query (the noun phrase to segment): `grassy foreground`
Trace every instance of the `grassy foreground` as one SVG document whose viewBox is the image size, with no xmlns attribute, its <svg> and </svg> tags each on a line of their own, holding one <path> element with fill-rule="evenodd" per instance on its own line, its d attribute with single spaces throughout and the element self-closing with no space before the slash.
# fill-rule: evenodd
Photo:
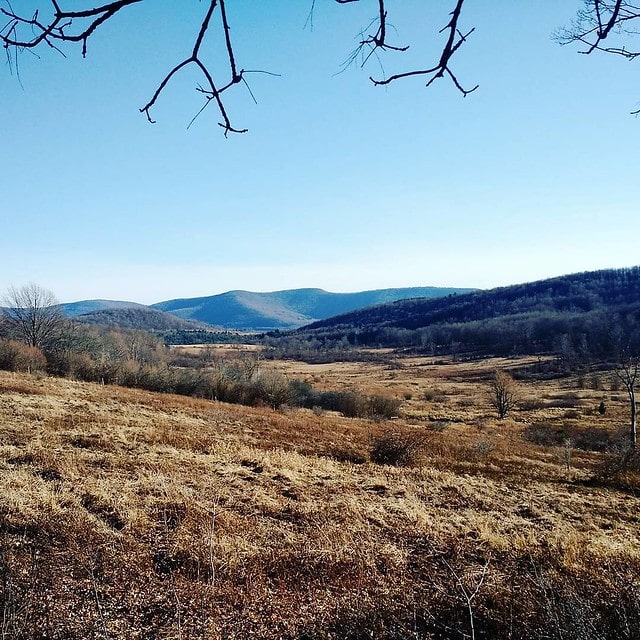
<svg viewBox="0 0 640 640">
<path fill-rule="evenodd" d="M 613 434 L 626 418 L 623 394 L 606 390 L 576 390 L 575 381 L 526 383 L 520 409 L 501 422 L 494 418 L 486 397 L 486 381 L 497 364 L 439 366 L 418 360 L 398 364 L 307 368 L 284 362 L 281 369 L 307 376 L 320 386 L 354 383 L 405 398 L 403 417 L 383 424 L 302 409 L 278 412 L 66 380 L 0 372 L 0 585 L 2 638 L 355 638 L 640 638 L 640 502 L 637 472 L 605 478 L 598 471 L 611 454 L 577 448 L 574 443 Z M 371 463 L 370 452 L 384 434 L 411 446 L 409 467 Z M 604 398 L 608 410 L 601 416 L 595 409 Z"/>
</svg>

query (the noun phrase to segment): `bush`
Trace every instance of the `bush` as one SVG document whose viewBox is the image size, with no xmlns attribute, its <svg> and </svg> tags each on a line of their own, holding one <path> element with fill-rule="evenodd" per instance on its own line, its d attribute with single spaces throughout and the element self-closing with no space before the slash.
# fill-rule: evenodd
<svg viewBox="0 0 640 640">
<path fill-rule="evenodd" d="M 268 372 L 260 375 L 257 382 L 257 389 L 260 399 L 269 405 L 272 409 L 277 409 L 291 401 L 291 397 L 289 384 L 286 378 L 281 374 L 274 372 Z"/>
<path fill-rule="evenodd" d="M 99 380 L 96 368 L 96 364 L 87 353 L 72 353 L 66 354 L 63 358 L 60 354 L 56 359 L 56 369 L 59 374 L 66 375 L 78 380 L 87 381 L 95 381 Z"/>
<path fill-rule="evenodd" d="M 43 352 L 39 349 L 14 340 L 0 340 L 0 369 L 17 372 L 45 371 L 47 368 L 47 360 Z"/>
<path fill-rule="evenodd" d="M 290 403 L 295 406 L 309 408 L 320 407 L 320 394 L 312 388 L 310 384 L 304 381 L 294 379 L 289 382 L 289 389 Z"/>
<path fill-rule="evenodd" d="M 173 379 L 173 393 L 194 397 L 205 398 L 211 397 L 211 392 L 212 386 L 209 377 L 200 370 L 180 369 L 170 368 Z"/>
<path fill-rule="evenodd" d="M 380 419 L 389 419 L 398 416 L 401 403 L 399 399 L 392 397 L 380 395 L 376 395 L 368 398 L 367 415 L 370 417 Z"/>
<path fill-rule="evenodd" d="M 595 451 L 599 452 L 607 450 L 611 445 L 611 435 L 608 429 L 596 427 L 588 427 L 588 428 L 577 430 L 571 435 L 576 448 L 589 451 Z"/>
<path fill-rule="evenodd" d="M 561 446 L 567 438 L 571 439 L 574 446 L 582 450 L 601 452 L 607 450 L 611 445 L 611 434 L 606 428 L 592 427 L 583 428 L 567 426 L 555 426 L 547 422 L 538 422 L 527 427 L 524 432 L 524 438 L 535 444 L 543 446 Z"/>
<path fill-rule="evenodd" d="M 640 449 L 632 446 L 631 442 L 627 439 L 622 439 L 621 441 L 611 446 L 610 450 L 597 470 L 593 479 L 603 481 L 612 481 L 628 485 L 630 484 L 636 486 L 640 486 Z"/>
<path fill-rule="evenodd" d="M 562 444 L 567 435 L 563 429 L 555 426 L 547 422 L 540 422 L 530 425 L 525 429 L 523 434 L 526 440 L 538 445 L 545 446 L 557 446 Z"/>
<path fill-rule="evenodd" d="M 341 412 L 345 417 L 364 417 L 367 413 L 367 399 L 363 396 L 351 391 L 340 392 L 332 391 L 320 393 L 318 405 L 325 409 Z"/>
<path fill-rule="evenodd" d="M 372 440 L 370 454 L 371 460 L 378 464 L 406 467 L 417 464 L 420 454 L 423 448 L 423 444 L 415 435 L 392 432 L 386 432 Z"/>
</svg>

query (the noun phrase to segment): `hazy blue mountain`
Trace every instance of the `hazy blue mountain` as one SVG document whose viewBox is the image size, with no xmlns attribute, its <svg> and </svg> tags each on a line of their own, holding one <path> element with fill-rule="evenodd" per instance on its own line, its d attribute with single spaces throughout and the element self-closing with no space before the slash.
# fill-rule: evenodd
<svg viewBox="0 0 640 640">
<path fill-rule="evenodd" d="M 472 289 L 428 287 L 415 287 L 373 290 L 351 293 L 334 293 L 315 288 L 287 290 L 265 293 L 260 293 L 238 290 L 212 296 L 171 300 L 157 303 L 150 306 L 185 319 L 194 320 L 230 329 L 243 329 L 264 330 L 294 328 L 316 321 L 372 305 L 418 297 L 436 298 L 455 293 L 467 293 Z"/>
</svg>

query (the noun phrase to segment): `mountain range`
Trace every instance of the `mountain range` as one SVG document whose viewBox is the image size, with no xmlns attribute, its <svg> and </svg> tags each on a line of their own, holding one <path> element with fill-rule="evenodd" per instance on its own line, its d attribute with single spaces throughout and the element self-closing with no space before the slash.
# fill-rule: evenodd
<svg viewBox="0 0 640 640">
<path fill-rule="evenodd" d="M 114 326 L 152 330 L 184 329 L 191 330 L 205 326 L 221 329 L 263 331 L 278 329 L 292 329 L 320 320 L 359 309 L 395 301 L 414 298 L 433 298 L 470 292 L 474 289 L 430 287 L 412 287 L 371 290 L 352 293 L 334 293 L 315 288 L 296 289 L 262 293 L 238 290 L 210 296 L 169 300 L 146 306 L 135 302 L 102 300 L 85 300 L 61 305 L 63 313 L 80 321 Z"/>
<path fill-rule="evenodd" d="M 193 320 L 230 329 L 272 330 L 298 327 L 347 312 L 393 301 L 414 298 L 431 298 L 472 291 L 472 289 L 425 287 L 370 290 L 353 293 L 334 293 L 315 288 L 309 288 L 260 293 L 238 290 L 208 297 L 172 300 L 151 305 L 155 309 L 167 312 L 184 319 Z"/>
<path fill-rule="evenodd" d="M 640 266 L 573 274 L 488 290 L 448 289 L 430 287 L 374 290 L 348 294 L 332 293 L 319 289 L 299 289 L 264 293 L 233 291 L 213 296 L 170 300 L 149 306 L 128 302 L 90 300 L 63 305 L 64 312 L 82 321 L 117 327 L 180 333 L 185 332 L 184 339 L 203 330 L 248 330 L 269 332 L 270 345 L 283 351 L 342 348 L 346 340 L 353 345 L 398 347 L 416 349 L 435 354 L 454 353 L 474 355 L 562 353 L 573 361 L 588 357 L 610 358 L 622 348 L 640 349 Z"/>
</svg>

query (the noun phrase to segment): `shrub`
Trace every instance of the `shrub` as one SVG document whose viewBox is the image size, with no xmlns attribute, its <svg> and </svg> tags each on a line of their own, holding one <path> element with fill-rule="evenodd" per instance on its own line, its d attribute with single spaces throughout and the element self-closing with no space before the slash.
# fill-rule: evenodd
<svg viewBox="0 0 640 640">
<path fill-rule="evenodd" d="M 318 407 L 320 400 L 320 394 L 312 388 L 310 384 L 304 381 L 297 379 L 289 381 L 289 391 L 290 403 L 295 406 L 310 408 Z"/>
<path fill-rule="evenodd" d="M 377 419 L 389 419 L 397 416 L 401 403 L 399 399 L 393 397 L 381 395 L 367 396 L 359 394 L 353 391 L 329 391 L 320 393 L 314 398 L 315 402 L 312 406 L 316 406 L 327 410 L 338 411 L 346 417 L 367 417 Z"/>
<path fill-rule="evenodd" d="M 209 378 L 199 370 L 187 369 L 175 369 L 171 369 L 173 380 L 173 393 L 195 397 L 210 397 L 211 386 Z"/>
<path fill-rule="evenodd" d="M 350 391 L 340 392 L 332 391 L 321 393 L 318 405 L 326 409 L 340 412 L 346 417 L 364 417 L 367 412 L 367 398 Z"/>
<path fill-rule="evenodd" d="M 530 396 L 524 399 L 519 402 L 519 408 L 524 411 L 532 411 L 539 410 L 545 407 L 545 403 L 541 400 Z"/>
<path fill-rule="evenodd" d="M 535 444 L 543 446 L 557 446 L 561 444 L 567 436 L 563 429 L 555 426 L 547 422 L 539 422 L 528 426 L 523 433 L 525 439 Z"/>
<path fill-rule="evenodd" d="M 606 451 L 611 445 L 611 437 L 610 433 L 607 429 L 596 427 L 588 427 L 588 428 L 577 430 L 573 433 L 573 439 L 575 447 L 583 450 L 592 451 Z"/>
<path fill-rule="evenodd" d="M 386 432 L 372 440 L 371 444 L 370 457 L 374 463 L 395 466 L 412 466 L 417 463 L 423 447 L 422 443 L 415 435 L 392 432 Z"/>
<path fill-rule="evenodd" d="M 537 445 L 546 446 L 558 446 L 563 445 L 566 439 L 570 438 L 574 447 L 576 448 L 589 451 L 606 451 L 611 445 L 611 435 L 607 429 L 598 427 L 594 427 L 582 428 L 566 426 L 555 426 L 547 422 L 539 422 L 531 425 L 524 430 L 524 438 Z"/>
<path fill-rule="evenodd" d="M 482 460 L 488 458 L 491 453 L 495 450 L 495 445 L 488 440 L 483 439 L 477 442 L 473 445 L 473 452 L 476 458 Z"/>
<path fill-rule="evenodd" d="M 260 375 L 257 384 L 259 397 L 271 407 L 276 410 L 290 401 L 291 397 L 289 384 L 286 378 L 281 374 L 274 372 L 268 372 Z"/>
<path fill-rule="evenodd" d="M 95 363 L 87 353 L 75 353 L 71 352 L 62 357 L 58 357 L 56 361 L 57 370 L 75 379 L 85 381 L 97 381 L 97 375 Z"/>
<path fill-rule="evenodd" d="M 619 482 L 626 484 L 640 485 L 640 449 L 633 446 L 629 440 L 625 438 L 611 446 L 605 458 L 596 471 L 593 480 L 601 480 Z"/>
<path fill-rule="evenodd" d="M 381 395 L 375 395 L 368 398 L 367 414 L 369 417 L 381 419 L 389 419 L 398 416 L 399 410 L 401 403 L 399 399 L 393 397 Z"/>
<path fill-rule="evenodd" d="M 44 371 L 47 367 L 47 359 L 41 350 L 36 347 L 30 346 L 14 340 L 0 340 L 0 369 L 18 372 Z"/>
</svg>

